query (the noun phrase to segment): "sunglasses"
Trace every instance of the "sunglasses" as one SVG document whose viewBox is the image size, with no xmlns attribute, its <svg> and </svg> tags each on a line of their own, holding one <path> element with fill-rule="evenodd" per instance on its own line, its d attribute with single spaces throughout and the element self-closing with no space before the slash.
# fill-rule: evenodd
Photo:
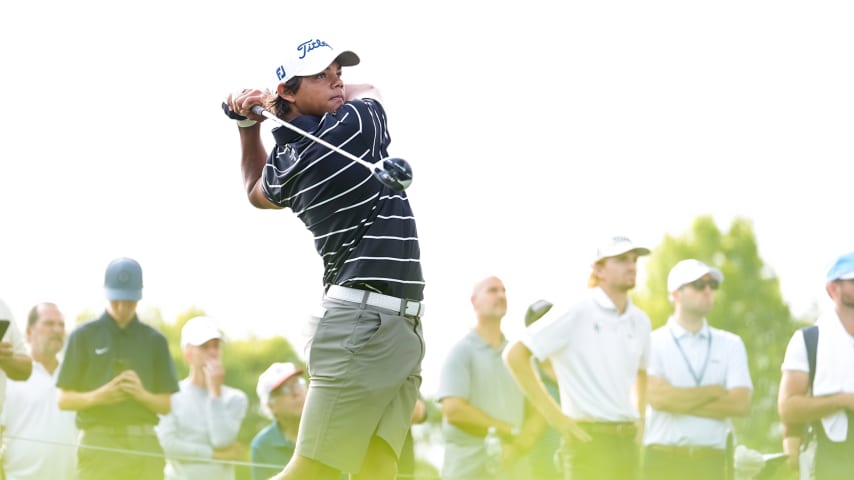
<svg viewBox="0 0 854 480">
<path fill-rule="evenodd" d="M 290 384 L 283 385 L 276 389 L 271 393 L 274 395 L 279 395 L 292 396 L 300 392 L 304 392 L 306 389 L 306 381 L 302 378 L 298 378 L 296 381 Z"/>
<path fill-rule="evenodd" d="M 718 290 L 720 282 L 715 279 L 706 280 L 701 278 L 692 282 L 688 283 L 691 287 L 699 291 L 703 291 L 707 286 L 714 290 Z"/>
</svg>

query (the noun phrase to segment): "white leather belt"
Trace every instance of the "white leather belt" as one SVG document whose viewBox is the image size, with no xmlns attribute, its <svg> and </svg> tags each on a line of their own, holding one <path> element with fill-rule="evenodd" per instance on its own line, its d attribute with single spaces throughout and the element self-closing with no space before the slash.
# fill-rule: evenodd
<svg viewBox="0 0 854 480">
<path fill-rule="evenodd" d="M 401 313 L 406 316 L 417 317 L 423 316 L 425 308 L 424 303 L 399 298 L 374 292 L 336 285 L 331 285 L 326 292 L 326 296 L 334 299 L 356 303 L 363 303 L 373 306 L 387 309 Z"/>
</svg>

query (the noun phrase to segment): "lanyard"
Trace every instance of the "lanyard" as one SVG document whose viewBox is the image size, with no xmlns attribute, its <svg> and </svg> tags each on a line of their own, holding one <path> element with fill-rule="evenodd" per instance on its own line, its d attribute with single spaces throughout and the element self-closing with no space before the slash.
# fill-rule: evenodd
<svg viewBox="0 0 854 480">
<path fill-rule="evenodd" d="M 670 334 L 694 380 L 696 386 L 700 386 L 709 361 L 711 348 L 711 332 L 708 332 L 707 337 L 707 349 L 705 359 L 699 374 L 695 372 L 690 361 L 681 346 L 677 338 L 670 329 Z"/>
</svg>

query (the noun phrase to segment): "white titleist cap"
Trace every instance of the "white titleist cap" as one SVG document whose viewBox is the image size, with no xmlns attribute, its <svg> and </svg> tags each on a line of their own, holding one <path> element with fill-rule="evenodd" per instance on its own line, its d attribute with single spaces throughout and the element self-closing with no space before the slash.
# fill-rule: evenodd
<svg viewBox="0 0 854 480">
<path fill-rule="evenodd" d="M 286 52 L 286 57 L 282 63 L 276 67 L 276 86 L 298 76 L 310 76 L 324 71 L 333 61 L 337 61 L 342 67 L 359 65 L 360 59 L 354 52 L 347 50 L 340 51 L 335 49 L 327 42 L 316 37 L 314 38 L 305 38 L 300 41 L 290 50 Z"/>
</svg>

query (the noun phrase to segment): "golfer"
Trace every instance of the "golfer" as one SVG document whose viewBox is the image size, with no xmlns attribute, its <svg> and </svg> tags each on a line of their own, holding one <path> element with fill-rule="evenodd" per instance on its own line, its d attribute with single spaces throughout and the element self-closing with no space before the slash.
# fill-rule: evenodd
<svg viewBox="0 0 854 480">
<path fill-rule="evenodd" d="M 226 97 L 227 112 L 247 118 L 238 121 L 243 179 L 250 203 L 258 208 L 290 208 L 314 236 L 316 250 L 323 262 L 325 295 L 322 302 L 323 315 L 311 319 L 311 336 L 305 351 L 310 381 L 294 457 L 275 479 L 337 479 L 341 472 L 350 472 L 355 479 L 393 479 L 421 382 L 420 367 L 424 352 L 421 323 L 424 282 L 415 220 L 406 194 L 383 185 L 369 170 L 323 145 L 279 125 L 272 130 L 276 145 L 266 154 L 258 123 L 265 119 L 251 112 L 252 107 L 259 104 L 283 120 L 372 164 L 385 157 L 390 140 L 386 115 L 376 90 L 368 85 L 345 85 L 342 80 L 342 68 L 358 65 L 360 59 L 354 52 L 335 48 L 323 38 L 303 38 L 283 49 L 281 63 L 275 66 L 275 93 L 252 89 Z M 272 252 L 290 245 L 270 239 L 268 247 Z"/>
</svg>

